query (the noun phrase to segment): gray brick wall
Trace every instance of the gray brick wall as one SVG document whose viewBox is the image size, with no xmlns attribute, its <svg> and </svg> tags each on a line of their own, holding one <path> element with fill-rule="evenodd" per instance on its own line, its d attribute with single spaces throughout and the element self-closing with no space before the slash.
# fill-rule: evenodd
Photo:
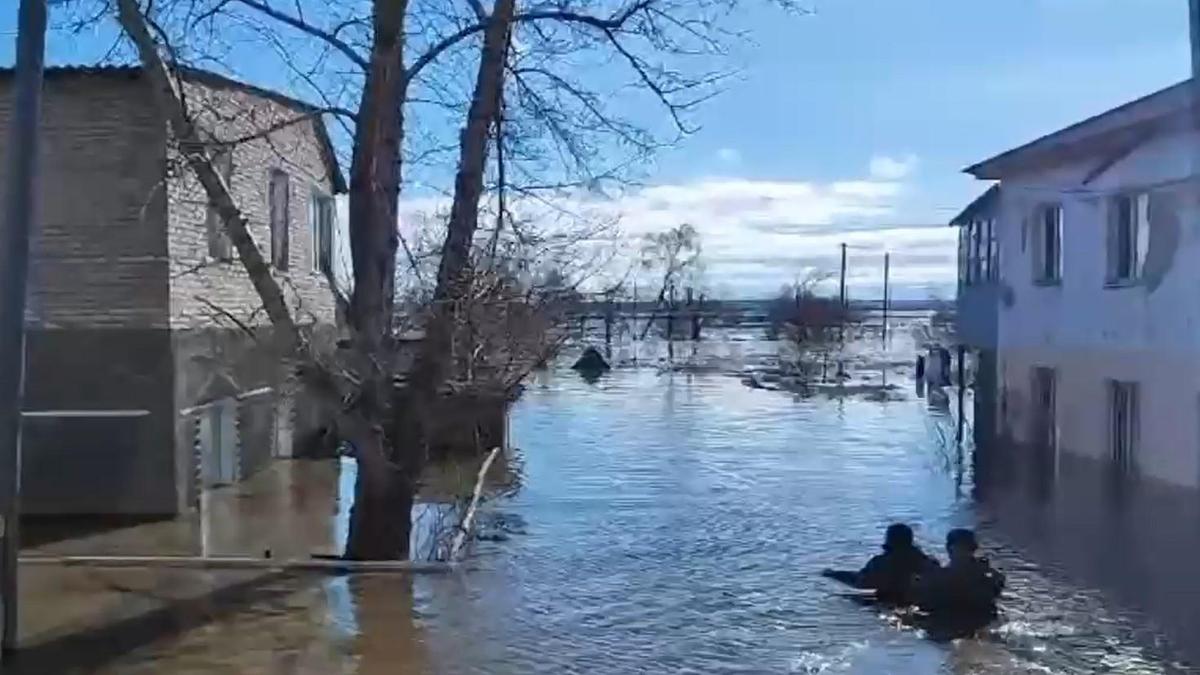
<svg viewBox="0 0 1200 675">
<path fill-rule="evenodd" d="M 126 74 L 46 77 L 42 107 L 39 204 L 41 219 L 32 236 L 27 319 L 36 326 L 49 328 L 104 327 L 165 327 L 168 307 L 167 250 L 165 231 L 166 199 L 162 180 L 165 161 L 165 131 L 152 110 L 149 93 Z M 0 134 L 7 134 L 11 102 L 11 77 L 0 79 Z M 8 167 L 5 145 L 0 142 L 0 181 Z"/>
<path fill-rule="evenodd" d="M 250 221 L 250 232 L 268 261 L 271 253 L 268 199 L 269 173 L 275 168 L 289 175 L 289 270 L 275 274 L 282 281 L 291 307 L 300 322 L 334 323 L 334 299 L 324 276 L 313 271 L 313 246 L 309 204 L 314 190 L 332 196 L 333 186 L 313 121 L 307 120 L 272 131 L 269 136 L 240 143 L 233 148 L 231 187 L 236 201 Z M 200 297 L 250 324 L 263 326 L 267 321 L 260 311 L 258 297 L 236 258 L 231 262 L 214 261 L 208 255 L 205 193 L 190 171 L 173 171 L 167 182 L 171 284 L 170 324 L 174 328 L 193 328 L 213 324 L 215 312 L 196 297 Z M 249 137 L 301 116 L 303 112 L 247 91 L 204 84 L 190 84 L 184 88 L 191 111 L 222 142 Z"/>
<path fill-rule="evenodd" d="M 178 164 L 146 83 L 132 70 L 96 72 L 48 71 L 44 88 L 41 161 L 40 226 L 33 235 L 30 277 L 27 410 L 137 409 L 150 413 L 116 429 L 110 423 L 40 418 L 29 426 L 26 471 L 30 513 L 172 513 L 191 504 L 191 439 L 177 410 L 195 404 L 205 383 L 217 371 L 231 376 L 241 390 L 277 385 L 285 375 L 282 360 L 272 353 L 266 319 L 254 310 L 261 305 L 239 262 L 217 262 L 207 259 L 206 197 L 190 171 Z M 334 187 L 313 121 L 305 120 L 234 148 L 232 183 L 235 198 L 250 218 L 251 231 L 266 256 L 270 255 L 267 196 L 271 168 L 290 175 L 289 271 L 278 275 L 300 322 L 334 324 L 334 299 L 323 275 L 313 272 L 309 212 L 313 189 L 329 196 Z M 244 137 L 301 114 L 283 103 L 234 86 L 188 84 L 189 103 L 220 141 Z M 221 323 L 197 296 L 264 330 L 257 342 Z M 0 74 L 0 135 L 8 128 L 11 79 Z M 251 450 L 256 465 L 271 453 L 263 435 Z M 0 181 L 7 164 L 0 141 Z"/>
</svg>

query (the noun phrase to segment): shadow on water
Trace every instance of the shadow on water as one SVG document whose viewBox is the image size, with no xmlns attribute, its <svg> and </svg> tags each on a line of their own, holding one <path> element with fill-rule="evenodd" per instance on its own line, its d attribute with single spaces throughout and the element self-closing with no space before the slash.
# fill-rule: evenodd
<svg viewBox="0 0 1200 675">
<path fill-rule="evenodd" d="M 22 546 L 33 547 L 74 539 L 90 535 L 114 531 L 146 524 L 169 520 L 171 516 L 22 516 L 21 521 L 21 538 Z"/>
<path fill-rule="evenodd" d="M 975 495 L 980 516 L 989 530 L 1037 560 L 1047 574 L 1101 591 L 1138 617 L 1145 640 L 1174 655 L 1200 665 L 1200 644 L 1195 643 L 1196 626 L 1200 626 L 1200 586 L 1197 582 L 1197 562 L 1200 558 L 1200 496 L 1194 491 L 1115 472 L 1107 462 L 994 440 L 974 453 Z M 1156 635 L 1161 630 L 1171 641 L 1167 646 Z"/>
<path fill-rule="evenodd" d="M 1140 611 L 1154 611 L 1176 643 L 1190 647 L 1186 627 L 1200 625 L 1194 572 L 1188 564 L 1200 555 L 1200 519 L 1194 504 L 1148 485 L 1084 480 L 1070 460 L 1016 456 L 990 448 L 975 454 L 955 441 L 954 417 L 941 397 L 891 401 L 799 396 L 747 388 L 733 377 L 619 368 L 593 386 L 570 371 L 538 372 L 513 413 L 513 444 L 523 449 L 500 472 L 504 479 L 480 516 L 485 534 L 461 574 L 414 577 L 266 577 L 228 586 L 99 631 L 69 635 L 30 649 L 16 673 L 67 672 L 104 667 L 115 673 L 199 672 L 464 673 L 798 672 L 803 673 L 1175 673 L 1172 647 Z M 948 640 L 931 627 L 847 599 L 817 573 L 824 567 L 855 568 L 876 550 L 882 528 L 898 519 L 912 524 L 924 549 L 935 553 L 949 528 L 977 526 L 987 555 L 1009 580 L 1000 618 L 975 638 Z M 344 536 L 344 508 L 332 513 L 335 542 Z M 471 480 L 474 470 L 447 471 L 447 481 Z M 349 490 L 354 475 L 345 466 L 338 478 Z M 1116 604 L 1100 593 L 1114 584 Z"/>
<path fill-rule="evenodd" d="M 279 571 L 221 587 L 201 597 L 168 600 L 159 608 L 136 616 L 68 634 L 22 649 L 5 662 L 0 672 L 24 675 L 55 673 L 93 672 L 147 645 L 173 638 L 226 618 L 250 606 L 268 604 L 290 594 L 297 578 L 293 575 Z"/>
</svg>

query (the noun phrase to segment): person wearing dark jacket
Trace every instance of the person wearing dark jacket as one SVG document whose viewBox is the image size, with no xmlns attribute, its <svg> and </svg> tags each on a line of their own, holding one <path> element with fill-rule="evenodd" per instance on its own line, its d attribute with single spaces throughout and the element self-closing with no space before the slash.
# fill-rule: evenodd
<svg viewBox="0 0 1200 675">
<path fill-rule="evenodd" d="M 993 568 L 986 559 L 976 556 L 978 545 L 975 533 L 968 529 L 956 529 L 947 534 L 946 543 L 949 562 L 946 567 L 923 576 L 915 583 L 914 590 L 918 606 L 937 624 L 955 629 L 959 632 L 972 630 L 986 625 L 997 616 L 997 602 L 1005 586 L 1005 576 Z"/>
<path fill-rule="evenodd" d="M 918 576 L 931 574 L 940 568 L 939 563 L 915 545 L 912 529 L 907 524 L 897 523 L 887 528 L 883 545 L 883 553 L 872 557 L 860 571 L 836 570 L 823 570 L 823 575 L 854 587 L 873 591 L 877 601 L 888 604 L 900 605 L 913 604 L 912 590 L 914 581 Z"/>
</svg>

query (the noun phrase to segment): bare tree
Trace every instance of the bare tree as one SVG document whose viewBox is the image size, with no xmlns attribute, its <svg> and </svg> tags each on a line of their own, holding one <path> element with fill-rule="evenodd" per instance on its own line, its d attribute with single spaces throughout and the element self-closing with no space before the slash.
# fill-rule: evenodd
<svg viewBox="0 0 1200 675">
<path fill-rule="evenodd" d="M 352 443 L 359 468 L 346 557 L 357 559 L 406 558 L 416 484 L 428 457 L 430 419 L 450 380 L 458 376 L 452 351 L 464 325 L 509 321 L 536 306 L 538 317 L 554 316 L 543 301 L 514 300 L 519 288 L 497 270 L 495 251 L 507 241 L 526 251 L 548 242 L 530 242 L 512 208 L 523 200 L 554 205 L 581 193 L 603 193 L 607 182 L 625 180 L 649 152 L 691 130 L 687 113 L 716 92 L 727 72 L 712 69 L 713 58 L 723 55 L 722 40 L 736 35 L 723 27 L 737 0 L 615 0 L 600 6 L 581 0 L 495 0 L 490 8 L 477 1 L 405 0 L 297 0 L 290 6 L 269 0 L 98 0 L 102 6 L 115 1 L 120 26 L 133 43 L 181 152 L 213 203 L 272 324 L 308 386 L 339 402 L 338 432 Z M 354 287 L 346 312 L 352 332 L 351 347 L 333 358 L 310 345 L 245 225 L 245 217 L 213 163 L 216 154 L 209 133 L 192 117 L 181 85 L 189 66 L 234 67 L 233 35 L 274 51 L 297 90 L 323 103 L 313 107 L 336 118 L 350 154 L 349 230 Z M 437 251 L 437 272 L 419 323 L 426 333 L 403 389 L 393 386 L 398 373 L 393 331 L 397 253 L 403 248 L 411 268 L 419 265 L 397 228 L 398 201 L 407 168 L 436 173 L 450 159 L 456 166 L 444 236 Z M 681 226 L 664 246 L 660 297 L 700 250 L 693 229 Z M 609 108 L 617 93 L 652 99 L 666 111 L 670 126 L 634 122 Z M 532 356 L 527 348 L 501 380 L 508 387 Z M 489 336 L 482 351 L 520 352 Z M 487 263 L 476 253 L 482 228 L 488 251 Z M 600 67 L 624 73 L 625 77 L 592 77 Z M 546 325 L 547 339 L 531 341 L 551 351 L 554 332 Z M 494 147 L 498 160 L 491 173 L 488 152 Z M 492 228 L 480 227 L 484 215 L 495 216 Z M 480 362 L 472 357 L 464 367 L 477 370 Z"/>
<path fill-rule="evenodd" d="M 849 340 L 862 321 L 858 312 L 843 306 L 837 298 L 819 295 L 819 288 L 831 278 L 831 274 L 814 271 L 793 283 L 783 287 L 768 309 L 768 333 L 770 338 L 783 340 L 785 347 L 784 355 L 789 365 L 802 380 L 810 380 L 816 373 L 818 359 L 824 362 L 830 354 L 840 350 L 845 341 Z"/>
<path fill-rule="evenodd" d="M 643 270 L 658 275 L 659 287 L 649 319 L 643 329 L 640 337 L 644 340 L 654 323 L 656 313 L 668 298 L 688 275 L 696 273 L 700 263 L 701 247 L 700 236 L 694 226 L 685 223 L 663 232 L 651 234 L 646 237 L 640 252 L 640 264 Z"/>
</svg>

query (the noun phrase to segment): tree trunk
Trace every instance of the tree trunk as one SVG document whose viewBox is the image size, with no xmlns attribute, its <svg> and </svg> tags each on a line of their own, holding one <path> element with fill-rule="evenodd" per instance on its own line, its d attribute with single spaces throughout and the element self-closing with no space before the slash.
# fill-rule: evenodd
<svg viewBox="0 0 1200 675">
<path fill-rule="evenodd" d="M 407 448 L 412 454 L 411 466 L 417 471 L 426 459 L 429 418 L 439 392 L 447 377 L 453 330 L 453 304 L 460 294 L 470 263 L 471 246 L 477 227 L 490 129 L 498 114 L 498 104 L 503 86 L 509 33 L 515 10 L 515 0 L 497 0 L 485 31 L 476 83 L 466 125 L 461 135 L 460 156 L 450 217 L 443 246 L 430 316 L 426 325 L 426 335 L 417 356 L 410 382 L 411 391 L 408 421 L 416 426 L 413 436 L 416 447 Z"/>
<path fill-rule="evenodd" d="M 382 431 L 360 434 L 356 446 L 359 470 L 345 557 L 353 559 L 380 559 L 408 556 L 413 494 L 427 457 L 429 421 L 449 366 L 453 325 L 452 305 L 469 262 L 471 243 L 476 230 L 490 127 L 497 114 L 497 103 L 503 83 L 508 31 L 513 17 L 515 0 L 498 0 L 486 30 L 476 86 L 462 140 L 452 208 L 426 334 L 406 390 L 392 393 L 390 378 L 387 383 L 392 399 L 391 452 Z M 379 166 L 386 153 L 355 145 L 356 172 L 352 179 L 351 228 L 368 226 L 352 220 L 388 213 L 389 259 L 394 261 L 395 192 L 382 203 L 377 193 L 368 205 L 354 206 L 356 177 L 358 190 L 369 191 L 378 176 L 398 172 L 397 154 L 392 154 L 391 168 Z M 383 320 L 381 298 L 365 295 L 379 287 L 371 287 L 358 294 L 364 283 L 379 283 L 383 268 L 356 270 L 356 311 L 361 313 L 356 329 L 362 336 Z M 369 77 L 364 96 L 363 111 L 389 107 L 389 101 L 381 93 L 392 76 L 380 73 L 376 82 Z M 366 242 L 354 251 L 356 268 L 365 257 L 368 265 L 381 263 L 382 258 Z M 373 53 L 371 73 L 391 67 L 381 56 Z M 383 225 L 371 228 L 370 244 L 383 243 Z M 383 138 L 399 141 L 399 135 L 389 136 L 384 131 L 362 139 Z M 387 288 L 391 288 L 392 267 L 388 268 Z M 377 48 L 380 15 L 377 1 Z M 389 62 L 400 63 L 398 50 Z M 390 301 L 385 319 L 390 326 Z"/>
<path fill-rule="evenodd" d="M 407 0 L 375 0 L 373 17 L 374 40 L 359 107 L 351 161 L 348 225 L 355 281 L 349 317 L 357 348 L 367 354 L 376 354 L 391 332 L 396 254 L 398 244 L 397 202 L 401 177 L 401 153 L 403 122 L 403 103 L 406 87 L 402 57 L 404 43 L 403 32 Z"/>
<path fill-rule="evenodd" d="M 357 469 L 354 500 L 350 513 L 349 532 L 343 557 L 350 560 L 402 560 L 408 558 L 411 530 L 411 513 L 414 501 L 414 486 L 403 467 L 389 461 L 390 449 L 383 434 L 376 430 L 354 435 Z"/>
<path fill-rule="evenodd" d="M 364 368 L 362 399 L 357 412 L 365 430 L 356 430 L 348 440 L 354 445 L 357 468 L 355 493 L 344 557 L 355 560 L 405 559 L 409 553 L 414 477 L 407 474 L 403 463 L 397 462 L 397 442 L 383 431 L 392 389 L 391 355 L 395 265 L 398 239 L 397 204 L 402 167 L 403 103 L 407 89 L 402 57 L 407 0 L 375 0 L 373 8 L 374 40 L 359 107 L 352 152 L 348 222 L 355 283 L 348 316 L 353 336 L 353 348 Z"/>
</svg>

